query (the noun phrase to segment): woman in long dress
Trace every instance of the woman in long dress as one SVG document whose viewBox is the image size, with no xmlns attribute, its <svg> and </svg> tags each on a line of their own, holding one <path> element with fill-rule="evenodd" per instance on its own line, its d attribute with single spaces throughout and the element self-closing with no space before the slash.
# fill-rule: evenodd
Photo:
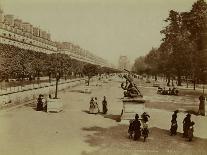
<svg viewBox="0 0 207 155">
<path fill-rule="evenodd" d="M 102 102 L 103 110 L 103 114 L 106 114 L 108 110 L 107 105 L 107 101 L 105 96 L 104 95 L 104 100 Z"/>
<path fill-rule="evenodd" d="M 95 106 L 93 96 L 90 101 L 89 113 L 92 114 L 94 113 Z"/>
<path fill-rule="evenodd" d="M 37 100 L 37 105 L 36 110 L 38 111 L 42 111 L 43 110 L 43 106 L 42 95 L 40 94 Z"/>
<path fill-rule="evenodd" d="M 94 110 L 94 114 L 97 114 L 99 112 L 99 108 L 97 98 L 95 97 L 94 103 L 95 107 Z"/>
</svg>

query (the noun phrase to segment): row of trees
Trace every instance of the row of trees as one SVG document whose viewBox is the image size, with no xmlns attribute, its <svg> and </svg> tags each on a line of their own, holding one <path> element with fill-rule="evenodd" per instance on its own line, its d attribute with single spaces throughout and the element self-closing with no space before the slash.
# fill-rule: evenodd
<svg viewBox="0 0 207 155">
<path fill-rule="evenodd" d="M 114 70 L 109 68 L 104 68 L 100 66 L 95 65 L 83 62 L 73 59 L 72 59 L 68 56 L 70 55 L 57 53 L 49 54 L 28 50 L 21 49 L 13 46 L 4 44 L 0 44 L 0 79 L 6 79 L 13 78 L 22 80 L 25 78 L 34 79 L 35 77 L 48 76 L 50 80 L 52 76 L 53 77 L 64 78 L 66 79 L 74 75 L 85 76 L 91 77 L 98 74 L 114 72 Z"/>
<path fill-rule="evenodd" d="M 187 79 L 192 79 L 195 88 L 196 82 L 205 82 L 206 73 L 207 69 L 207 58 L 206 43 L 206 39 L 204 35 L 207 31 L 207 3 L 203 0 L 199 0 L 192 5 L 192 9 L 188 12 L 179 12 L 172 10 L 169 13 L 169 17 L 165 21 L 167 26 L 160 32 L 163 36 L 162 42 L 158 48 L 152 48 L 146 56 L 137 58 L 133 67 L 133 71 L 140 73 L 145 73 L 153 75 L 165 75 L 168 80 L 168 86 L 170 83 L 170 79 L 177 79 L 178 85 L 181 85 L 181 77 L 185 77 Z"/>
</svg>

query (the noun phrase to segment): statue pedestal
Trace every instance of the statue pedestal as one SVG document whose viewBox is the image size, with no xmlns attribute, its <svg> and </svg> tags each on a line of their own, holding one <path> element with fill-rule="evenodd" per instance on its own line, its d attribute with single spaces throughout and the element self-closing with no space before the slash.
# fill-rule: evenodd
<svg viewBox="0 0 207 155">
<path fill-rule="evenodd" d="M 130 98 L 126 98 L 126 97 L 122 99 L 123 105 L 122 113 L 121 114 L 121 120 L 130 120 L 135 118 L 135 114 L 138 114 L 140 117 L 143 112 L 144 112 L 145 108 L 145 101 L 142 97 Z"/>
</svg>

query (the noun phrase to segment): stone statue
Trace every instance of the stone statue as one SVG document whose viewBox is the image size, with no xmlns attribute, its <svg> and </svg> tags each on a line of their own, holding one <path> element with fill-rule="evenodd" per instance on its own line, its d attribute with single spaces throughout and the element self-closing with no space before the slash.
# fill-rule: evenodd
<svg viewBox="0 0 207 155">
<path fill-rule="evenodd" d="M 143 97 L 141 93 L 137 87 L 136 84 L 133 83 L 133 79 L 129 73 L 128 76 L 126 75 L 123 76 L 126 80 L 125 86 L 123 82 L 121 85 L 121 87 L 124 91 L 125 89 L 124 93 L 124 97 L 128 97 L 132 98 L 137 97 Z"/>
</svg>

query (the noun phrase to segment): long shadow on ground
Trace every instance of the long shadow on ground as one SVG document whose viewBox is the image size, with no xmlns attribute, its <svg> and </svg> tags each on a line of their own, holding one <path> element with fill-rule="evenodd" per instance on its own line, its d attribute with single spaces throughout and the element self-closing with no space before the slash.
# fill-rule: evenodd
<svg viewBox="0 0 207 155">
<path fill-rule="evenodd" d="M 135 141 L 128 139 L 128 133 L 127 135 L 128 125 L 119 125 L 114 127 L 106 128 L 98 127 L 96 126 L 88 128 L 81 129 L 90 133 L 86 137 L 85 143 L 86 142 L 92 147 L 96 147 L 98 150 L 91 152 L 85 152 L 87 151 L 82 152 L 82 155 L 106 155 L 111 154 L 115 155 L 134 154 L 152 154 L 156 153 L 163 154 L 169 153 L 178 154 L 205 154 L 207 151 L 207 139 L 203 139 L 195 137 L 192 142 L 188 142 L 186 139 L 182 138 L 182 134 L 180 132 L 175 136 L 170 136 L 169 131 L 162 129 L 156 127 L 150 128 L 150 133 L 148 138 L 146 142 L 143 142 L 143 137 L 139 141 Z"/>
<path fill-rule="evenodd" d="M 100 112 L 97 114 L 91 114 L 92 115 L 100 115 L 104 117 L 105 118 L 112 119 L 110 120 L 115 120 L 116 122 L 120 122 L 121 120 L 121 119 L 120 115 L 104 114 Z M 89 112 L 89 110 L 82 110 L 82 112 L 84 112 L 88 114 L 90 114 Z"/>
</svg>

